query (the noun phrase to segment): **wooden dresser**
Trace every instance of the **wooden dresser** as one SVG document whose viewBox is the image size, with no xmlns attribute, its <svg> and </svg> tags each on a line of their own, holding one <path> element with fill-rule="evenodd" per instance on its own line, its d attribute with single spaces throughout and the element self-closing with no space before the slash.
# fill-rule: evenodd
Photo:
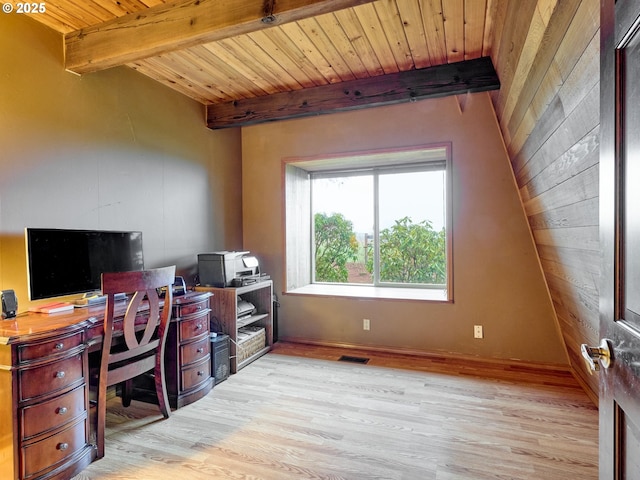
<svg viewBox="0 0 640 480">
<path fill-rule="evenodd" d="M 201 398 L 210 392 L 214 384 L 214 379 L 211 374 L 210 308 L 209 303 L 212 293 L 202 292 L 190 292 L 183 296 L 174 297 L 172 316 L 166 343 L 165 375 L 170 406 L 175 409 L 180 408 Z M 153 378 L 138 377 L 134 382 L 133 398 L 148 402 L 157 403 Z"/>
<path fill-rule="evenodd" d="M 91 433 L 88 396 L 89 351 L 99 350 L 104 306 L 97 306 L 48 315 L 32 313 L 23 314 L 14 319 L 0 320 L 0 480 L 67 480 L 85 468 L 95 457 L 95 446 L 90 443 Z M 209 302 L 212 293 L 190 292 L 183 296 L 174 297 L 172 320 L 168 337 L 165 364 L 171 407 L 178 408 L 199 399 L 211 390 L 214 380 L 210 373 Z"/>
<path fill-rule="evenodd" d="M 14 343 L 0 345 L 0 396 L 2 403 L 0 410 L 0 479 L 66 479 L 86 467 L 93 459 L 93 446 L 89 444 L 89 425 L 87 385 L 88 364 L 85 337 L 85 323 L 81 322 L 57 329 L 52 332 L 28 335 L 23 339 Z"/>
<path fill-rule="evenodd" d="M 211 293 L 195 293 L 190 296 L 174 298 L 172 324 L 168 334 L 166 368 L 173 368 L 172 372 L 167 375 L 168 381 L 169 400 L 172 407 L 179 408 L 203 397 L 213 388 L 214 382 L 211 371 L 210 309 L 209 304 Z"/>
</svg>

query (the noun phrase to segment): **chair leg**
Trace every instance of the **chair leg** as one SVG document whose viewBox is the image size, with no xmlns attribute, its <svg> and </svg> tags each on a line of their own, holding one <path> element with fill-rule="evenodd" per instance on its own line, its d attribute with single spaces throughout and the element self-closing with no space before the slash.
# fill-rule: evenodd
<svg viewBox="0 0 640 480">
<path fill-rule="evenodd" d="M 121 386 L 122 405 L 125 407 L 129 407 L 131 403 L 132 397 L 133 379 L 130 379 L 123 382 Z"/>
<path fill-rule="evenodd" d="M 96 442 L 97 450 L 96 459 L 104 458 L 105 453 L 105 437 L 106 415 L 106 388 L 100 388 L 99 386 L 98 390 L 96 406 Z"/>
<path fill-rule="evenodd" d="M 156 363 L 154 371 L 154 377 L 156 393 L 160 410 L 165 419 L 170 417 L 170 408 L 165 379 L 164 362 L 157 358 L 163 358 L 163 355 L 156 355 Z"/>
</svg>

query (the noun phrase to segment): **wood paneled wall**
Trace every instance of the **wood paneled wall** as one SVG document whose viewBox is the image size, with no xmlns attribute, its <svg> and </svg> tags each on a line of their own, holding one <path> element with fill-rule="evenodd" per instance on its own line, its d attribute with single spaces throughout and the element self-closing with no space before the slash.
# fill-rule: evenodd
<svg viewBox="0 0 640 480">
<path fill-rule="evenodd" d="M 593 398 L 597 398 L 598 378 L 587 373 L 580 356 L 580 343 L 596 345 L 598 341 L 599 319 L 598 309 L 600 264 L 598 214 L 599 120 L 599 0 L 523 0 L 517 1 L 495 2 L 496 17 L 492 56 L 501 81 L 501 88 L 492 97 L 525 210 L 530 223 L 562 333 L 576 374 L 590 390 Z"/>
</svg>

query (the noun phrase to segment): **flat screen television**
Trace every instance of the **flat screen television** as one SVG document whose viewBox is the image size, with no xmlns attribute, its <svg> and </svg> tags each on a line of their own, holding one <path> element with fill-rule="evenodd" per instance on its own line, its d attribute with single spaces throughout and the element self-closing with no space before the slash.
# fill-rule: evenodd
<svg viewBox="0 0 640 480">
<path fill-rule="evenodd" d="M 142 233 L 133 231 L 67 230 L 69 229 L 25 228 L 27 253 L 29 294 L 31 300 L 35 300 L 82 293 L 101 291 L 101 273 L 106 272 L 114 272 L 140 270 L 144 269 Z"/>
</svg>

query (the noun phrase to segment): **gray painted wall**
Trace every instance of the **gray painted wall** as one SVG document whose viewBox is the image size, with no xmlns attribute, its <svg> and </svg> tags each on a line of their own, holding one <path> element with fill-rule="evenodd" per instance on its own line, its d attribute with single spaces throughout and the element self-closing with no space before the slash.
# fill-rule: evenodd
<svg viewBox="0 0 640 480">
<path fill-rule="evenodd" d="M 174 263 L 191 284 L 197 272 L 196 254 L 205 251 L 242 247 L 241 192 L 241 147 L 239 130 L 212 131 L 206 128 L 204 107 L 126 67 L 117 68 L 80 77 L 63 70 L 61 36 L 21 15 L 0 15 L 0 198 L 0 288 L 16 290 L 20 312 L 28 307 L 24 237 L 24 227 L 133 230 L 142 230 L 147 268 Z"/>
</svg>

